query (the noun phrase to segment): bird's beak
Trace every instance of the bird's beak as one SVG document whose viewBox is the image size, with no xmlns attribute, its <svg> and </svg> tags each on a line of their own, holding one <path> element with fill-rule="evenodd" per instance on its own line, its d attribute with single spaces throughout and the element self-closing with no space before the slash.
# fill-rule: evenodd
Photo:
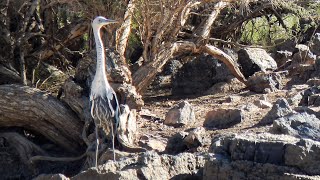
<svg viewBox="0 0 320 180">
<path fill-rule="evenodd" d="M 116 20 L 106 19 L 105 21 L 105 25 L 106 24 L 118 23 Z"/>
</svg>

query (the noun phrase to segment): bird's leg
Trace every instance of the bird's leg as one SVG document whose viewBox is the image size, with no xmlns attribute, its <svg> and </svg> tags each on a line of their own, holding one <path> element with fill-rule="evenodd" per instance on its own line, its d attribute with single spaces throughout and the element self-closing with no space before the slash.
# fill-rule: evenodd
<svg viewBox="0 0 320 180">
<path fill-rule="evenodd" d="M 96 147 L 95 162 L 95 166 L 97 169 L 98 163 L 98 156 L 99 148 L 98 150 L 99 146 L 99 141 L 98 130 L 98 126 L 99 125 L 95 124 L 95 128 L 96 140 Z"/>
<path fill-rule="evenodd" d="M 114 136 L 113 127 L 114 129 L 112 122 L 111 124 L 111 129 L 112 139 L 112 143 L 113 157 L 114 161 L 116 161 L 115 157 L 115 153 L 114 140 Z"/>
</svg>

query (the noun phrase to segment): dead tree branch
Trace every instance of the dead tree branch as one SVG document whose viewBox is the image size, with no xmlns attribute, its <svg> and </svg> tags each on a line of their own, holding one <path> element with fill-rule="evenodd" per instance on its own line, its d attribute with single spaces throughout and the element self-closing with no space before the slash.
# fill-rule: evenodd
<svg viewBox="0 0 320 180">
<path fill-rule="evenodd" d="M 24 86 L 14 85 L 0 85 L 0 127 L 12 127 L 14 126 L 23 127 L 39 133 L 69 151 L 77 152 L 83 144 L 83 140 L 81 138 L 81 134 L 83 123 L 75 116 L 74 112 L 53 97 L 37 89 Z"/>
</svg>

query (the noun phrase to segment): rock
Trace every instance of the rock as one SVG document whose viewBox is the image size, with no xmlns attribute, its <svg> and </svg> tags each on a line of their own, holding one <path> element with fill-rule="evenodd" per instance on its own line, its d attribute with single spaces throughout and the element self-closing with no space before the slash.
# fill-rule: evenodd
<svg viewBox="0 0 320 180">
<path fill-rule="evenodd" d="M 209 111 L 206 115 L 204 123 L 204 126 L 210 128 L 228 128 L 236 124 L 240 123 L 243 119 L 243 114 L 242 110 L 238 109 L 214 109 L 216 110 Z"/>
<path fill-rule="evenodd" d="M 166 152 L 170 154 L 177 154 L 183 152 L 188 149 L 187 145 L 185 144 L 183 140 L 187 137 L 188 133 L 184 132 L 178 132 L 168 139 L 167 145 L 166 148 Z"/>
<path fill-rule="evenodd" d="M 276 70 L 277 68 L 277 64 L 273 58 L 263 49 L 257 48 L 246 48 L 238 51 L 238 61 L 242 68 L 242 71 L 245 77 L 247 78 L 254 74 L 256 72 L 261 71 L 265 72 L 268 70 Z"/>
<path fill-rule="evenodd" d="M 292 59 L 293 61 L 293 63 L 302 64 L 315 64 L 316 59 L 316 55 L 315 55 L 312 53 L 307 45 L 299 44 L 295 46 L 297 50 L 296 49 L 297 53 L 294 54 Z"/>
<path fill-rule="evenodd" d="M 320 106 L 320 94 L 316 94 L 309 96 L 308 99 L 308 106 Z"/>
<path fill-rule="evenodd" d="M 225 82 L 220 82 L 215 84 L 205 92 L 203 93 L 206 95 L 211 95 L 219 93 L 237 92 L 238 92 L 245 88 L 246 86 L 245 84 L 241 82 L 237 79 L 235 78 L 231 78 L 233 79 L 230 79 Z"/>
<path fill-rule="evenodd" d="M 303 171 L 307 174 L 312 175 L 319 175 L 320 173 L 319 165 L 320 161 L 320 142 L 316 142 L 311 140 L 305 139 L 301 139 L 300 141 L 295 144 L 289 144 L 286 146 L 284 160 L 285 158 L 285 165 L 297 167 Z"/>
<path fill-rule="evenodd" d="M 246 104 L 242 106 L 241 105 L 241 109 L 242 109 L 249 112 L 253 111 L 258 109 L 258 107 L 252 103 L 248 103 Z"/>
<path fill-rule="evenodd" d="M 231 161 L 226 157 L 219 155 L 211 155 L 210 159 L 205 163 L 203 174 L 204 174 L 203 179 L 206 180 L 210 180 L 214 179 L 215 180 L 243 180 L 247 179 L 254 180 L 256 179 L 261 180 L 296 180 L 300 179 L 307 180 L 319 180 L 320 176 L 310 176 L 300 172 L 296 168 L 290 167 L 271 164 L 266 164 L 258 163 L 250 161 Z"/>
<path fill-rule="evenodd" d="M 262 100 L 257 100 L 254 102 L 254 106 L 255 105 L 260 108 L 264 109 L 267 108 L 271 108 L 272 106 L 273 105 L 269 102 Z"/>
<path fill-rule="evenodd" d="M 251 133 L 246 133 L 242 134 L 227 136 L 223 137 L 216 141 L 212 143 L 211 149 L 214 153 L 223 155 L 227 157 L 232 161 L 248 161 L 257 163 L 278 165 L 281 166 L 293 167 L 297 169 L 297 170 L 301 170 L 300 174 L 316 175 L 320 175 L 320 168 L 316 165 L 320 163 L 320 143 L 312 140 L 303 139 L 299 139 L 292 136 L 284 135 L 277 135 L 266 133 L 255 134 Z"/>
<path fill-rule="evenodd" d="M 145 135 L 144 135 L 140 137 L 139 145 L 142 147 L 146 148 L 148 150 L 153 150 L 157 152 L 161 152 L 165 151 L 166 146 L 166 142 L 164 139 L 163 141 L 161 137 L 152 137 Z"/>
<path fill-rule="evenodd" d="M 320 56 L 320 47 L 319 49 L 320 45 L 320 33 L 315 33 L 314 37 L 312 38 L 310 50 L 312 51 L 312 53 L 318 56 Z"/>
<path fill-rule="evenodd" d="M 312 139 L 316 141 L 320 141 L 320 120 L 314 115 L 310 115 L 306 113 L 299 113 L 295 114 L 291 114 L 284 117 L 282 117 L 274 121 L 272 126 L 269 131 L 272 133 L 277 134 L 285 134 L 290 135 L 301 138 L 307 138 Z"/>
<path fill-rule="evenodd" d="M 193 108 L 187 101 L 182 101 L 167 112 L 165 119 L 164 124 L 169 125 L 176 127 L 187 125 L 194 123 L 195 119 L 195 116 Z"/>
<path fill-rule="evenodd" d="M 33 179 L 36 180 L 49 180 L 47 179 L 54 180 L 68 180 L 70 179 L 65 176 L 66 175 L 60 174 L 42 174 Z"/>
<path fill-rule="evenodd" d="M 224 82 L 233 77 L 228 69 L 225 64 L 220 62 L 216 59 L 212 58 L 212 56 L 208 55 L 201 55 L 193 59 L 184 64 L 182 68 L 175 75 L 172 80 L 172 94 L 174 95 L 197 94 L 202 93 L 209 89 L 213 85 L 220 82 Z"/>
<path fill-rule="evenodd" d="M 202 127 L 198 127 L 194 129 L 190 132 L 189 133 L 183 140 L 183 142 L 189 149 L 196 148 L 200 146 L 203 146 L 204 144 L 204 139 L 205 129 Z"/>
<path fill-rule="evenodd" d="M 134 179 L 152 179 L 156 180 L 169 179 L 201 179 L 202 175 L 202 169 L 205 163 L 205 158 L 200 155 L 197 156 L 193 154 L 189 153 L 182 153 L 178 155 L 174 156 L 165 154 L 159 155 L 154 152 L 148 152 L 137 155 L 130 158 L 123 159 L 115 162 L 113 161 L 109 161 L 104 164 L 99 166 L 98 170 L 94 168 L 83 171 L 70 179 L 75 180 L 100 179 L 116 180 L 115 179 L 129 180 Z"/>
<path fill-rule="evenodd" d="M 286 115 L 294 113 L 294 112 L 290 106 L 287 100 L 283 98 L 281 98 L 277 100 L 270 111 L 267 114 L 260 122 L 259 124 L 263 124 L 261 125 L 268 124 L 272 124 L 273 121 L 278 118 L 286 116 Z"/>
<path fill-rule="evenodd" d="M 302 98 L 299 104 L 301 106 L 307 106 L 311 103 L 312 105 L 312 102 L 309 103 L 310 97 L 310 96 L 318 94 L 320 94 L 320 87 L 314 86 L 312 87 L 311 87 L 307 89 L 302 92 Z"/>
<path fill-rule="evenodd" d="M 299 107 L 295 107 L 294 110 L 299 113 L 307 113 L 313 115 L 315 115 L 319 120 L 320 118 L 320 107 L 313 107 L 309 106 L 311 107 L 305 106 L 297 106 Z"/>
<path fill-rule="evenodd" d="M 183 65 L 179 60 L 172 60 L 170 61 L 164 66 L 162 74 L 165 75 L 175 75 Z"/>
<path fill-rule="evenodd" d="M 277 90 L 282 89 L 282 84 L 281 86 L 282 79 L 281 75 L 278 73 L 270 73 L 258 72 L 253 75 L 254 76 L 249 77 L 248 82 L 247 80 L 248 86 L 248 88 L 252 91 L 259 93 L 263 93 L 267 91 L 268 88 L 271 92 L 273 92 Z"/>
</svg>

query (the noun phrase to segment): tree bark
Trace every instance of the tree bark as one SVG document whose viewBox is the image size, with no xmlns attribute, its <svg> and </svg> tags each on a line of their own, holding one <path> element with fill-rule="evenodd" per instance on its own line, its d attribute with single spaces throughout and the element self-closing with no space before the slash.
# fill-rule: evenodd
<svg viewBox="0 0 320 180">
<path fill-rule="evenodd" d="M 125 62 L 125 52 L 128 42 L 129 37 L 131 30 L 131 26 L 133 13 L 135 8 L 135 0 L 130 0 L 130 3 L 129 1 L 128 6 L 126 12 L 124 16 L 124 21 L 119 29 L 118 31 L 117 29 L 117 35 L 116 42 L 117 40 L 116 47 L 116 48 L 119 54 L 120 54 L 121 60 Z"/>
<path fill-rule="evenodd" d="M 69 110 L 66 106 L 55 98 L 37 89 L 18 85 L 0 85 L 0 127 L 14 127 L 12 126 L 22 127 L 39 133 L 60 146 L 72 152 L 78 152 L 83 144 L 83 140 L 81 139 L 81 135 L 83 124 L 76 116 L 73 111 Z"/>
</svg>

